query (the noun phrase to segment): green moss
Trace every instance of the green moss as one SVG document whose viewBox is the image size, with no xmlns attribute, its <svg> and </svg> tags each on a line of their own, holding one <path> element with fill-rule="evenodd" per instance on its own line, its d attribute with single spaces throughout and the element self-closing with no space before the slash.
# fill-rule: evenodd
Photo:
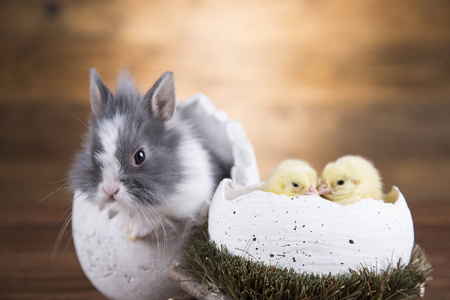
<svg viewBox="0 0 450 300">
<path fill-rule="evenodd" d="M 370 299 L 399 299 L 419 297 L 421 287 L 425 285 L 427 278 L 431 271 L 431 266 L 428 262 L 424 250 L 415 244 L 410 264 L 391 266 L 386 270 L 379 274 L 363 266 L 357 270 L 350 270 L 350 274 L 340 275 L 317 275 L 304 273 L 300 274 L 291 269 L 268 266 L 260 262 L 252 262 L 230 254 L 224 246 L 219 247 L 209 240 L 206 224 L 196 232 L 190 242 L 186 245 L 184 270 L 213 290 L 218 289 L 232 299 Z"/>
</svg>

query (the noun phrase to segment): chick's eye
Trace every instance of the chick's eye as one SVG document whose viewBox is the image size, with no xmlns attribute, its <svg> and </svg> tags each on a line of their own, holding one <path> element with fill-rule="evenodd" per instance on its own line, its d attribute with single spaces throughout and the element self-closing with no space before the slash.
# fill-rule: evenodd
<svg viewBox="0 0 450 300">
<path fill-rule="evenodd" d="M 139 149 L 134 155 L 134 164 L 137 166 L 143 164 L 145 162 L 146 156 L 144 149 Z"/>
<path fill-rule="evenodd" d="M 342 185 L 346 182 L 343 180 L 339 180 L 337 183 L 337 185 Z"/>
<path fill-rule="evenodd" d="M 295 187 L 299 187 L 299 186 L 296 182 L 292 182 L 292 186 Z"/>
</svg>

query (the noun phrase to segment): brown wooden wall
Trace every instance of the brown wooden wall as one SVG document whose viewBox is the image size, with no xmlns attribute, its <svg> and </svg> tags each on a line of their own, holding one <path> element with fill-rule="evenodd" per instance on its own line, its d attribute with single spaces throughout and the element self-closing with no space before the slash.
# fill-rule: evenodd
<svg viewBox="0 0 450 300">
<path fill-rule="evenodd" d="M 62 190 L 39 203 L 62 183 L 49 184 L 65 178 L 73 154 L 79 147 L 90 108 L 88 89 L 90 67 L 96 67 L 106 83 L 113 86 L 117 72 L 126 65 L 144 91 L 166 70 L 174 71 L 179 99 L 183 99 L 196 92 L 208 95 L 215 106 L 242 123 L 255 149 L 262 179 L 283 158 L 301 158 L 307 160 L 320 172 L 326 163 L 346 154 L 360 154 L 372 160 L 382 173 L 386 187 L 398 185 L 411 205 L 418 239 L 437 265 L 437 278 L 428 293 L 429 297 L 450 297 L 449 235 L 444 232 L 450 227 L 450 45 L 450 2 L 444 0 L 428 1 L 351 0 L 225 1 L 192 0 L 188 1 L 97 1 L 79 0 L 49 1 L 1 0 L 0 5 L 0 190 L 0 299 L 51 299 L 99 297 L 82 273 L 70 244 L 60 265 L 50 262 L 49 256 L 62 222 L 52 226 L 70 205 L 70 192 Z"/>
</svg>

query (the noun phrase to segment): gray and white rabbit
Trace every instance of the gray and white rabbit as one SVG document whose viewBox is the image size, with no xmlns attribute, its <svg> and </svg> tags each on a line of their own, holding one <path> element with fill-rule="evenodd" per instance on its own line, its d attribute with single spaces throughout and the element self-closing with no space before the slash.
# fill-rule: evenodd
<svg viewBox="0 0 450 300">
<path fill-rule="evenodd" d="M 190 119 L 184 113 L 178 112 L 173 73 L 165 72 L 145 95 L 141 95 L 127 72 L 123 72 L 119 77 L 114 95 L 109 90 L 95 70 L 91 68 L 90 89 L 92 112 L 88 134 L 85 138 L 83 150 L 77 156 L 71 175 L 73 189 L 86 195 L 91 202 L 101 206 L 110 203 L 116 203 L 130 215 L 128 230 L 129 239 L 138 239 L 157 231 L 169 221 L 194 220 L 204 205 L 209 203 L 217 183 L 223 176 L 223 167 L 215 165 L 213 157 L 208 151 Z"/>
</svg>

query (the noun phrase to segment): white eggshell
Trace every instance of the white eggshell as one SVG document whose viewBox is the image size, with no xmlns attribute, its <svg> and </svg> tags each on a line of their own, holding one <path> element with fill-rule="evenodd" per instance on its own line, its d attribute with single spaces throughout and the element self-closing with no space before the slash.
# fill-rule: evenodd
<svg viewBox="0 0 450 300">
<path fill-rule="evenodd" d="M 377 270 L 386 269 L 389 263 L 397 263 L 400 259 L 404 264 L 409 262 L 414 242 L 414 234 L 412 218 L 404 197 L 398 190 L 398 198 L 395 204 L 369 199 L 364 199 L 352 205 L 344 206 L 329 201 L 317 196 L 308 196 L 290 197 L 261 191 L 258 185 L 244 187 L 237 185 L 231 180 L 225 178 L 216 191 L 209 213 L 209 231 L 211 239 L 219 245 L 224 244 L 232 254 L 241 256 L 250 260 L 261 261 L 267 264 L 282 267 L 293 268 L 298 272 L 325 274 L 347 273 L 349 268 L 356 269 L 364 265 Z"/>
<path fill-rule="evenodd" d="M 143 240 L 129 241 L 126 235 L 126 230 L 129 220 L 129 216 L 113 205 L 108 206 L 102 209 L 98 206 L 90 204 L 83 194 L 76 193 L 73 202 L 72 227 L 74 243 L 80 264 L 85 274 L 97 289 L 110 299 L 165 299 L 181 293 L 180 289 L 168 280 L 167 272 L 170 266 L 182 258 L 182 240 L 169 236 L 165 248 L 161 240 L 158 246 L 156 242 Z"/>
<path fill-rule="evenodd" d="M 107 297 L 111 299 L 166 299 L 180 294 L 181 290 L 170 282 L 168 275 L 168 270 L 174 262 L 182 262 L 183 248 L 183 239 L 178 236 L 168 233 L 165 250 L 153 240 L 149 241 L 128 241 L 126 231 L 129 220 L 129 215 L 118 207 L 112 206 L 103 208 L 93 205 L 81 192 L 77 191 L 74 196 L 72 216 L 72 228 L 75 247 L 82 268 L 86 275 L 95 287 Z M 193 125 L 200 133 L 201 137 L 207 141 L 215 158 L 225 165 L 233 166 L 231 172 L 240 176 L 233 175 L 237 183 L 259 182 L 258 170 L 252 147 L 239 123 L 228 119 L 227 115 L 222 111 L 217 111 L 206 96 L 199 93 L 177 105 L 180 112 L 190 117 L 193 121 Z M 244 151 L 240 151 L 242 146 L 246 147 Z"/>
</svg>

